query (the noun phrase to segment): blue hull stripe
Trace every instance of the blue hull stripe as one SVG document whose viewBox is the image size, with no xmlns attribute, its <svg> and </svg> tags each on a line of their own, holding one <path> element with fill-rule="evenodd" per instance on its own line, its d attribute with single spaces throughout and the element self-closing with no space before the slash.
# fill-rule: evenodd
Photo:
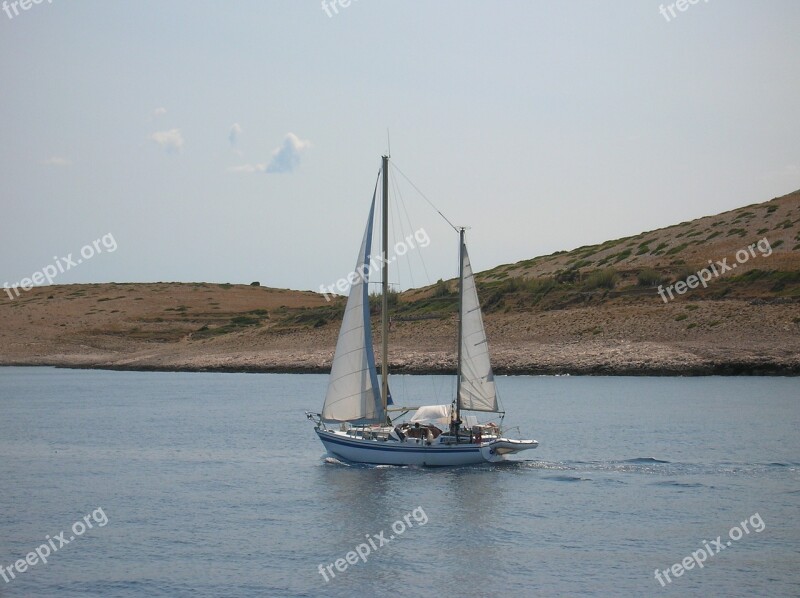
<svg viewBox="0 0 800 598">
<path fill-rule="evenodd" d="M 467 448 L 439 448 L 433 447 L 423 448 L 388 446 L 371 446 L 365 443 L 371 441 L 349 442 L 345 440 L 325 435 L 317 431 L 318 435 L 323 442 L 329 442 L 353 448 L 376 450 L 387 452 L 409 452 L 424 453 L 428 454 L 433 453 L 472 453 L 481 451 L 479 447 Z"/>
</svg>

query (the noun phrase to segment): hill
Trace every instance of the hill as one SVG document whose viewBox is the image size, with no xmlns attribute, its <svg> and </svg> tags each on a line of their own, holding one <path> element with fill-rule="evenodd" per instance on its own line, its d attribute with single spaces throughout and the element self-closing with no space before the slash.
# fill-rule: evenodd
<svg viewBox="0 0 800 598">
<path fill-rule="evenodd" d="M 500 266 L 477 275 L 496 372 L 502 373 L 645 374 L 800 374 L 800 190 L 780 198 L 629 237 Z M 0 303 L 0 364 L 170 370 L 265 371 L 328 371 L 344 304 L 341 298 L 329 303 L 320 294 L 253 286 L 203 283 L 108 284 L 39 286 L 12 300 L 5 296 Z M 456 281 L 449 280 L 392 297 L 391 363 L 395 372 L 453 372 L 455 357 Z"/>
</svg>

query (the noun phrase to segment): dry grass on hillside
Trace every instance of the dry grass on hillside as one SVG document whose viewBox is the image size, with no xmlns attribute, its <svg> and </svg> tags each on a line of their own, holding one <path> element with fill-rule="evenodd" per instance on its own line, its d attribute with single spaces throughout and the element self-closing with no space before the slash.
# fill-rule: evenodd
<svg viewBox="0 0 800 598">
<path fill-rule="evenodd" d="M 500 372 L 645 373 L 773 372 L 800 373 L 800 190 L 785 197 L 626 238 L 496 267 L 477 276 L 495 364 Z M 0 363 L 167 369 L 293 370 L 323 371 L 329 366 L 345 300 L 328 303 L 320 294 L 252 286 L 203 283 L 106 284 L 98 285 L 62 285 L 35 288 L 12 300 L 0 300 Z M 453 367 L 455 348 L 456 281 L 446 281 L 393 298 L 391 363 L 401 371 L 449 371 Z M 736 262 L 736 252 L 766 238 L 772 254 L 756 253 L 732 270 L 664 304 L 655 288 L 676 283 L 714 261 Z"/>
</svg>

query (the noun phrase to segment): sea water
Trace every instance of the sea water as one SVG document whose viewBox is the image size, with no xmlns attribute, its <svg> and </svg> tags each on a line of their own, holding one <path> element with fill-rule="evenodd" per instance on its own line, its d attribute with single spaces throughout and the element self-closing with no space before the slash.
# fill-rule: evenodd
<svg viewBox="0 0 800 598">
<path fill-rule="evenodd" d="M 114 372 L 41 368 L 0 368 L 0 597 L 43 596 L 223 596 L 236 597 L 275 596 L 595 596 L 798 596 L 800 589 L 800 382 L 797 378 L 498 377 L 497 383 L 506 414 L 504 424 L 541 443 L 511 464 L 438 469 L 349 466 L 326 455 L 303 411 L 320 411 L 328 377 L 311 375 Z M 391 381 L 396 403 L 450 403 L 455 388 L 452 376 L 396 376 Z"/>
</svg>

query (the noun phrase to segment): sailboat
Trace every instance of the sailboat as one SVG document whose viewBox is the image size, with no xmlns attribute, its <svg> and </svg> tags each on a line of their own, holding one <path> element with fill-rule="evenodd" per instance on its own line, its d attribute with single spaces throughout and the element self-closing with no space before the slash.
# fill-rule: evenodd
<svg viewBox="0 0 800 598">
<path fill-rule="evenodd" d="M 381 465 L 451 466 L 504 461 L 511 455 L 539 446 L 537 441 L 506 438 L 501 426 L 493 422 L 479 423 L 477 413 L 500 415 L 501 424 L 505 414 L 500 408 L 475 281 L 465 242 L 465 228 L 456 228 L 459 234 L 459 299 L 457 381 L 455 398 L 451 404 L 414 407 L 395 407 L 389 388 L 388 353 L 388 213 L 389 156 L 383 156 L 381 169 L 382 189 L 382 311 L 381 315 L 382 355 L 379 381 L 373 346 L 368 289 L 371 260 L 373 224 L 378 186 L 376 182 L 366 227 L 354 272 L 359 274 L 351 284 L 335 351 L 322 413 L 305 413 L 315 424 L 315 431 L 328 453 L 346 462 Z M 413 411 L 409 420 L 402 420 Z"/>
</svg>

